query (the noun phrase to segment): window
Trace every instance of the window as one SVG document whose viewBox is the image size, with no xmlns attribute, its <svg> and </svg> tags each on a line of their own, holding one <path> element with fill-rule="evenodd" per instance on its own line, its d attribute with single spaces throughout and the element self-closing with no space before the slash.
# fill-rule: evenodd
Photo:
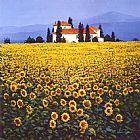
<svg viewBox="0 0 140 140">
<path fill-rule="evenodd" d="M 64 26 L 64 29 L 66 29 L 66 26 Z"/>
<path fill-rule="evenodd" d="M 78 35 L 76 35 L 76 39 L 78 39 Z"/>
</svg>

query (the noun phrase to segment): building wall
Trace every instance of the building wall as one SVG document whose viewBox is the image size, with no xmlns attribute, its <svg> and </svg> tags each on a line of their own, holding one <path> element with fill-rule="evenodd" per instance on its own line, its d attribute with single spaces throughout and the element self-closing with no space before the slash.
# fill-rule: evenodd
<svg viewBox="0 0 140 140">
<path fill-rule="evenodd" d="M 63 30 L 64 29 L 71 29 L 71 26 L 61 26 Z M 54 26 L 54 32 L 56 32 L 57 28 L 57 26 Z"/>
<path fill-rule="evenodd" d="M 62 35 L 62 39 L 64 37 L 66 39 L 66 42 L 78 42 L 78 34 L 64 34 Z M 99 34 L 91 34 L 91 42 L 94 37 L 98 37 Z M 56 42 L 56 34 L 53 34 L 53 42 Z M 86 35 L 84 34 L 84 40 Z M 100 41 L 101 43 L 102 41 Z M 100 39 L 101 40 L 101 39 Z"/>
</svg>

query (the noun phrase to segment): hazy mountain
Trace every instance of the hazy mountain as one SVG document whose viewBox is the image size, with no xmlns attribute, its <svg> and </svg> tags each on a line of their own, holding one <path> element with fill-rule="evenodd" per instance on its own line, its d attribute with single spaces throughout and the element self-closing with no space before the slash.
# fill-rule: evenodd
<svg viewBox="0 0 140 140">
<path fill-rule="evenodd" d="M 107 23 L 122 22 L 133 22 L 140 21 L 140 17 L 136 17 L 134 16 L 121 13 L 112 11 L 113 12 L 110 12 L 97 16 L 82 20 L 82 23 L 86 24 L 89 23 L 87 24 L 100 23 Z"/>
<path fill-rule="evenodd" d="M 108 23 L 103 23 L 101 24 L 104 32 L 104 34 L 108 34 L 111 35 L 112 31 L 114 31 L 116 35 L 116 39 L 117 38 L 121 39 L 125 41 L 132 40 L 133 38 L 137 38 L 140 39 L 140 21 L 136 21 L 138 22 L 124 22 Z M 98 24 L 91 24 L 98 27 L 100 25 Z"/>
<path fill-rule="evenodd" d="M 116 35 L 117 38 L 124 40 L 131 40 L 134 38 L 139 38 L 140 40 L 140 17 L 133 16 L 116 12 L 109 12 L 107 13 L 86 19 L 81 20 L 81 21 L 85 26 L 88 22 L 89 25 L 94 25 L 98 27 L 100 23 L 102 25 L 104 32 L 104 34 L 111 34 L 112 31 L 114 31 Z M 28 38 L 26 37 L 30 36 L 35 38 L 40 35 L 41 36 L 46 40 L 47 30 L 48 27 L 52 28 L 53 26 L 53 24 L 47 24 L 45 25 L 39 24 L 35 25 L 31 25 L 19 27 L 13 26 L 4 27 L 0 27 L 0 42 L 3 42 L 3 39 L 7 37 L 9 37 L 10 38 L 12 42 L 23 42 Z M 74 20 L 74 26 L 77 27 L 80 21 L 78 20 Z"/>
</svg>

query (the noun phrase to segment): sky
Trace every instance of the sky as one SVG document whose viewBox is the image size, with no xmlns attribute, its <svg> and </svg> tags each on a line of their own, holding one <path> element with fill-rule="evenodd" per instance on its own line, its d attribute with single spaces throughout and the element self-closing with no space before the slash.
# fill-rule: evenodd
<svg viewBox="0 0 140 140">
<path fill-rule="evenodd" d="M 126 14 L 133 15 L 139 17 L 140 17 L 140 0 L 0 0 L 0 27 L 5 26 L 21 26 L 37 24 L 45 24 L 54 23 L 55 21 L 62 20 L 67 20 L 69 16 L 70 17 L 71 17 L 75 20 L 88 18 L 103 14 L 107 12 L 113 11 L 120 12 Z"/>
</svg>

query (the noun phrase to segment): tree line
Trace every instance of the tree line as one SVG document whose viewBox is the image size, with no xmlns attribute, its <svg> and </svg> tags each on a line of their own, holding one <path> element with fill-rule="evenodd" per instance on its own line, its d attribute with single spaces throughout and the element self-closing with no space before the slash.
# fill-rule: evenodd
<svg viewBox="0 0 140 140">
<path fill-rule="evenodd" d="M 78 28 L 79 28 L 78 37 L 77 35 L 78 39 L 78 42 L 98 42 L 98 38 L 97 37 L 91 38 L 89 26 L 88 24 L 86 25 L 85 34 L 85 39 L 84 36 L 84 26 L 80 21 Z M 117 37 L 117 40 L 114 32 L 112 32 L 110 36 L 109 34 L 104 35 L 104 32 L 101 25 L 99 25 L 100 33 L 100 37 L 105 39 L 103 40 L 106 42 L 118 42 L 123 40 L 118 39 Z M 56 44 L 58 42 L 66 42 L 66 40 L 63 36 L 62 38 L 62 31 L 61 22 L 59 21 L 57 22 L 56 37 L 56 42 L 55 40 Z M 29 36 L 24 42 L 25 43 L 42 43 L 46 41 L 42 38 L 44 37 L 39 36 L 35 38 L 33 38 Z M 47 33 L 46 42 L 48 43 L 53 42 L 53 37 L 52 33 L 54 32 L 54 27 L 51 32 L 50 28 L 49 27 L 47 31 Z M 68 23 L 71 24 L 71 27 L 74 28 L 73 23 L 73 21 L 71 17 L 68 18 Z M 4 43 L 11 43 L 10 38 L 6 38 L 5 40 L 4 38 Z M 131 41 L 140 41 L 136 38 L 135 38 Z"/>
</svg>

